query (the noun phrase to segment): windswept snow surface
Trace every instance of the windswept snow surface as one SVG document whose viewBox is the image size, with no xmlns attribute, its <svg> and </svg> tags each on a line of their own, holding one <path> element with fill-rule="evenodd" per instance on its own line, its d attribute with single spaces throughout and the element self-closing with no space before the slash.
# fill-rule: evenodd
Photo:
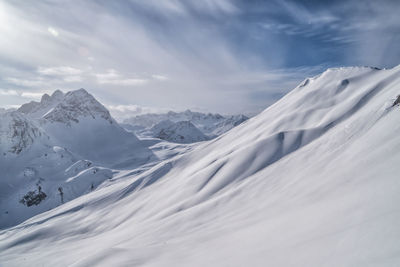
<svg viewBox="0 0 400 267">
<path fill-rule="evenodd" d="M 235 266 L 400 266 L 400 181 L 399 174 L 400 150 L 400 106 L 391 106 L 400 92 L 400 67 L 387 70 L 378 70 L 370 68 L 350 68 L 330 69 L 318 76 L 306 80 L 278 102 L 257 116 L 236 127 L 222 136 L 194 147 L 191 151 L 162 162 L 147 171 L 137 174 L 126 171 L 90 193 L 47 212 L 34 217 L 19 225 L 0 232 L 0 262 L 5 266 Z"/>
</svg>

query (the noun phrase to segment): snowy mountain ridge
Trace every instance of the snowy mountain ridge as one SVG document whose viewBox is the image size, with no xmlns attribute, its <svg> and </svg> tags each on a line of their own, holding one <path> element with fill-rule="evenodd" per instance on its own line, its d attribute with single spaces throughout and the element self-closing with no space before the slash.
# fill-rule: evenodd
<svg viewBox="0 0 400 267">
<path fill-rule="evenodd" d="M 79 123 L 79 117 L 91 117 L 94 119 L 98 117 L 102 118 L 112 123 L 114 122 L 108 110 L 83 88 L 81 89 L 69 92 L 65 94 L 59 90 L 56 90 L 50 97 L 47 93 L 43 95 L 40 102 L 32 101 L 21 106 L 17 111 L 25 114 L 31 118 L 37 119 L 42 118 L 44 122 L 59 122 L 69 124 L 72 122 Z"/>
<path fill-rule="evenodd" d="M 154 131 L 150 130 L 154 127 L 159 128 L 163 121 L 168 121 L 176 123 L 185 121 L 189 121 L 196 129 L 190 127 L 199 138 L 187 138 L 186 140 L 190 139 L 194 142 L 204 141 L 205 140 L 214 138 L 230 130 L 234 127 L 247 120 L 249 118 L 242 115 L 237 115 L 223 116 L 219 114 L 192 112 L 190 109 L 183 112 L 176 112 L 170 111 L 163 114 L 146 114 L 140 115 L 124 120 L 124 124 L 127 129 L 131 129 L 138 135 L 147 137 Z M 190 126 L 182 122 L 181 125 L 175 127 L 181 128 L 185 125 Z M 189 128 L 184 130 L 186 135 L 191 131 Z M 179 139 L 175 139 L 175 142 L 179 142 Z M 203 135 L 198 134 L 199 130 Z M 157 137 L 156 135 L 152 135 L 152 137 Z M 205 138 L 201 135 L 207 136 Z"/>
<path fill-rule="evenodd" d="M 165 120 L 169 120 L 174 122 L 181 121 L 190 121 L 196 125 L 210 124 L 224 120 L 223 116 L 219 114 L 192 112 L 190 109 L 185 111 L 181 112 L 168 111 L 170 112 L 160 114 L 152 113 L 135 116 L 131 118 L 125 119 L 124 122 L 129 124 L 142 126 L 148 128 L 153 126 L 161 121 Z"/>
<path fill-rule="evenodd" d="M 88 116 L 94 119 L 98 117 L 103 119 L 111 123 L 115 122 L 112 118 L 108 110 L 101 104 L 91 95 L 87 93 L 87 91 L 83 89 L 79 89 L 79 90 L 68 92 L 60 102 L 52 109 L 42 116 L 43 118 L 51 122 L 60 122 L 67 123 L 74 122 L 79 123 L 79 117 L 86 117 Z"/>
<path fill-rule="evenodd" d="M 32 101 L 28 103 L 21 105 L 21 107 L 17 109 L 17 111 L 34 118 L 39 118 L 41 117 L 51 109 L 55 107 L 57 105 L 62 101 L 64 97 L 64 93 L 59 90 L 56 90 L 50 97 L 47 93 L 43 95 L 40 102 Z"/>
</svg>

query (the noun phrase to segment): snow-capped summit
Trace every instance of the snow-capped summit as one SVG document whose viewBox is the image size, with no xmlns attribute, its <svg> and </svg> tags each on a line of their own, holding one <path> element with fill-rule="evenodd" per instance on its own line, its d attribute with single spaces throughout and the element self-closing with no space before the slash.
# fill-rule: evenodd
<svg viewBox="0 0 400 267">
<path fill-rule="evenodd" d="M 185 121 L 173 122 L 169 120 L 165 120 L 160 122 L 152 127 L 150 130 L 153 134 L 154 137 L 162 139 L 170 142 L 179 143 L 191 143 L 203 141 L 210 139 L 204 134 L 189 121 Z"/>
<path fill-rule="evenodd" d="M 61 101 L 64 96 L 64 93 L 60 90 L 56 89 L 58 90 L 55 90 L 51 96 L 52 99 Z"/>
<path fill-rule="evenodd" d="M 42 118 L 42 122 L 60 122 L 68 124 L 79 122 L 80 117 L 102 118 L 110 123 L 114 122 L 108 110 L 83 88 L 82 88 L 77 90 L 68 92 L 65 94 L 59 90 L 54 91 L 53 95 L 44 94 L 42 97 L 40 102 L 32 101 L 21 106 L 18 111 L 25 114 L 31 118 L 38 119 Z"/>
<path fill-rule="evenodd" d="M 57 103 L 61 102 L 64 96 L 64 94 L 62 91 L 58 90 L 55 90 L 52 95 L 44 94 L 41 98 L 40 104 L 44 107 L 49 106 L 53 104 L 57 104 Z"/>
<path fill-rule="evenodd" d="M 85 89 L 81 88 L 81 89 L 69 92 L 64 95 L 60 95 L 60 93 L 56 92 L 51 96 L 57 98 L 58 104 L 56 105 L 46 113 L 43 116 L 44 119 L 50 122 L 60 122 L 69 124 L 72 122 L 78 123 L 80 117 L 90 117 L 94 119 L 99 118 L 106 120 L 110 123 L 114 122 L 108 110 L 91 95 Z M 43 103 L 43 96 L 42 101 Z"/>
</svg>

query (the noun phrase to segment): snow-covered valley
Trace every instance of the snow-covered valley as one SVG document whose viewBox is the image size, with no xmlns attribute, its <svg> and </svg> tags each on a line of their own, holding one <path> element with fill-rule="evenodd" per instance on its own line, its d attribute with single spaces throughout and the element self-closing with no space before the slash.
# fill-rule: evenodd
<svg viewBox="0 0 400 267">
<path fill-rule="evenodd" d="M 317 76 L 307 79 L 280 100 L 259 114 L 211 140 L 188 145 L 172 143 L 151 138 L 140 139 L 120 126 L 103 106 L 84 90 L 80 90 L 43 97 L 41 102 L 24 106 L 18 111 L 2 115 L 0 127 L 0 174 L 0 263 L 5 266 L 286 266 L 400 266 L 400 222 L 400 182 L 398 169 L 400 161 L 400 106 L 395 102 L 400 92 L 400 65 L 392 69 L 379 70 L 374 68 L 358 67 L 329 69 Z M 41 203 L 28 206 L 19 202 L 28 191 L 47 194 Z"/>
</svg>

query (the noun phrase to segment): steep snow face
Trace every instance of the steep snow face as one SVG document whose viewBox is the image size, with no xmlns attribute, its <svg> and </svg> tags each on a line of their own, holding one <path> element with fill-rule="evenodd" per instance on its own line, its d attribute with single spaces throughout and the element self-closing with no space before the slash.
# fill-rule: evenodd
<svg viewBox="0 0 400 267">
<path fill-rule="evenodd" d="M 249 118 L 243 115 L 237 115 L 225 117 L 219 114 L 214 114 L 208 113 L 208 114 L 187 110 L 183 112 L 170 112 L 163 114 L 146 114 L 133 117 L 124 121 L 124 124 L 127 124 L 126 127 L 138 133 L 138 134 L 146 136 L 151 128 L 164 121 L 178 122 L 183 121 L 188 121 L 192 124 L 204 134 L 210 137 L 215 137 L 231 129 Z"/>
<path fill-rule="evenodd" d="M 113 178 L 113 182 L 89 194 L 29 220 L 20 225 L 0 232 L 0 258 L 5 266 L 29 266 L 42 264 L 45 257 L 47 265 L 106 266 L 113 264 L 124 266 L 136 265 L 153 266 L 378 266 L 399 266 L 400 259 L 397 255 L 400 244 L 400 214 L 397 204 L 400 200 L 400 186 L 397 166 L 400 161 L 400 106 L 393 105 L 400 90 L 400 67 L 387 70 L 356 68 L 330 69 L 318 76 L 306 80 L 278 102 L 260 114 L 212 141 L 201 143 L 190 152 L 163 162 L 140 174 L 124 174 Z"/>
<path fill-rule="evenodd" d="M 168 141 L 176 143 L 191 143 L 203 141 L 210 139 L 205 135 L 198 129 L 189 121 L 185 121 L 173 122 L 166 120 L 159 123 L 153 126 L 150 130 L 154 137 L 162 139 Z"/>
</svg>

